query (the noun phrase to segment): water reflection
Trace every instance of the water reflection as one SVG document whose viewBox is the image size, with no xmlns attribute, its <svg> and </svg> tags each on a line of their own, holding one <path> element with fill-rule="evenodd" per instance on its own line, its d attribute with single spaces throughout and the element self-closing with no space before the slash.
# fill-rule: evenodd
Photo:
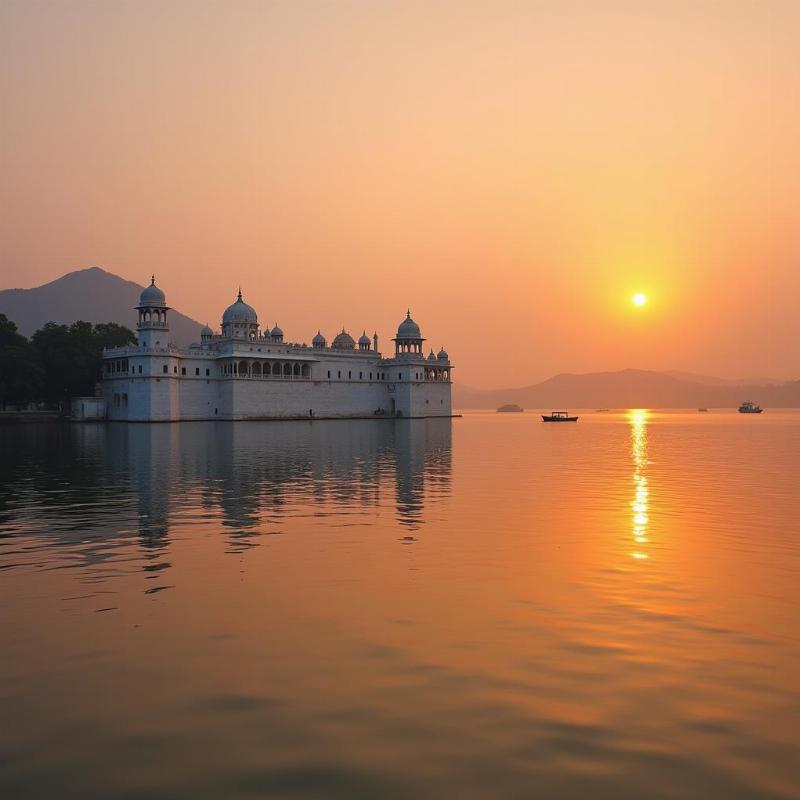
<svg viewBox="0 0 800 800">
<path fill-rule="evenodd" d="M 631 434 L 631 451 L 634 468 L 633 478 L 634 488 L 634 498 L 631 503 L 632 515 L 631 519 L 634 545 L 635 549 L 631 554 L 634 559 L 648 559 L 648 554 L 645 547 L 649 542 L 648 534 L 649 512 L 649 490 L 647 474 L 648 457 L 647 440 L 647 427 L 649 411 L 641 409 L 637 409 L 630 412 Z"/>
<path fill-rule="evenodd" d="M 404 421 L 48 426 L 0 430 L 0 718 L 15 722 L 0 728 L 0 797 L 270 797 L 519 798 L 532 796 L 567 798 L 778 800 L 798 796 L 797 746 L 798 672 L 800 414 L 766 414 L 755 428 L 739 416 L 627 412 L 623 415 L 586 415 L 577 426 L 552 428 L 524 415 L 468 414 L 452 423 Z"/>
<path fill-rule="evenodd" d="M 450 496 L 452 421 L 436 420 L 251 423 L 192 423 L 145 425 L 98 425 L 6 427 L 0 430 L 1 450 L 14 456 L 2 461 L 3 479 L 0 489 L 0 520 L 18 537 L 38 520 L 37 533 L 75 547 L 86 564 L 107 560 L 114 546 L 136 541 L 149 570 L 166 568 L 171 527 L 217 520 L 227 540 L 226 552 L 240 553 L 258 544 L 259 537 L 280 532 L 286 517 L 304 517 L 333 526 L 356 525 L 392 509 L 399 526 L 411 532 L 424 524 L 424 507 Z"/>
</svg>

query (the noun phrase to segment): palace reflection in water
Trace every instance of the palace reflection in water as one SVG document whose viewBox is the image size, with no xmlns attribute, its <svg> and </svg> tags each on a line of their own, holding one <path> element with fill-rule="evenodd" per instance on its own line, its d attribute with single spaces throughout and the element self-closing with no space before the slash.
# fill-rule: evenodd
<svg viewBox="0 0 800 800">
<path fill-rule="evenodd" d="M 4 442 L 16 458 L 3 464 L 5 472 L 0 497 L 0 520 L 22 529 L 32 508 L 50 520 L 42 534 L 74 545 L 77 530 L 82 538 L 81 557 L 101 563 L 115 543 L 128 545 L 133 531 L 148 559 L 161 559 L 168 553 L 172 524 L 217 520 L 228 539 L 228 552 L 240 552 L 258 544 L 259 537 L 280 532 L 285 516 L 326 519 L 333 524 L 373 517 L 393 508 L 397 524 L 412 532 L 424 523 L 424 505 L 442 501 L 451 493 L 451 419 L 308 422 L 303 421 L 235 423 L 99 424 L 6 428 Z"/>
</svg>

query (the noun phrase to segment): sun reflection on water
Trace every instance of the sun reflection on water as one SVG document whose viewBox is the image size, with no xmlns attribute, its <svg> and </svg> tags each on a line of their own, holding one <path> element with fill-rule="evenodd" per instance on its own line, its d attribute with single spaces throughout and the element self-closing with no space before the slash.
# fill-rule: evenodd
<svg viewBox="0 0 800 800">
<path fill-rule="evenodd" d="M 631 411 L 629 415 L 631 426 L 631 446 L 634 469 L 633 479 L 634 485 L 634 498 L 631 503 L 633 539 L 637 549 L 630 554 L 636 559 L 647 559 L 648 555 L 643 546 L 649 542 L 648 531 L 649 488 L 646 474 L 648 461 L 647 446 L 647 426 L 649 411 L 642 409 L 636 409 Z"/>
</svg>

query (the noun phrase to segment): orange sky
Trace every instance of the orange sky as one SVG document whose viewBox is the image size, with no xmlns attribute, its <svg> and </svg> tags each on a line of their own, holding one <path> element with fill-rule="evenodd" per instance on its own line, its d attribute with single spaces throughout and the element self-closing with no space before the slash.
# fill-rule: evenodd
<svg viewBox="0 0 800 800">
<path fill-rule="evenodd" d="M 329 337 L 343 325 L 356 334 L 378 328 L 384 351 L 408 305 L 434 348 L 447 346 L 461 382 L 482 387 L 521 385 L 558 372 L 624 368 L 687 369 L 732 377 L 751 375 L 800 376 L 800 3 L 790 2 L 433 2 L 3 2 L 0 18 L 0 287 L 38 285 L 73 269 L 96 265 L 143 283 L 154 270 L 172 306 L 214 325 L 240 283 L 263 323 L 279 322 L 290 339 L 308 342 L 319 326 Z M 634 311 L 629 298 L 637 290 L 648 292 L 648 306 Z"/>
</svg>

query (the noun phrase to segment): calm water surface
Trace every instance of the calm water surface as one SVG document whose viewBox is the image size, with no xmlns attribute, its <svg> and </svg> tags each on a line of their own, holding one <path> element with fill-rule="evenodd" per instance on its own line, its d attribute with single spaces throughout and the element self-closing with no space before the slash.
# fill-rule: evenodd
<svg viewBox="0 0 800 800">
<path fill-rule="evenodd" d="M 78 798 L 354 798 L 788 798 L 800 795 L 800 413 L 774 411 L 750 418 L 731 413 L 641 413 L 585 414 L 577 425 L 544 425 L 532 414 L 471 413 L 458 420 L 27 426 L 0 428 L 0 796 Z"/>
</svg>

